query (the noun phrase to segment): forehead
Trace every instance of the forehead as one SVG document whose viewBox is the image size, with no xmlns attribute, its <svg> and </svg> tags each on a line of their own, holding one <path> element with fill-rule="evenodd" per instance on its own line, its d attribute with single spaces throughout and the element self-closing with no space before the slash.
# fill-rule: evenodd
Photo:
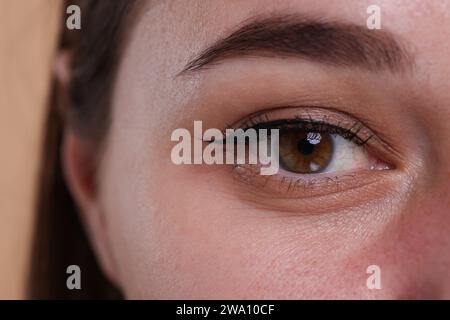
<svg viewBox="0 0 450 320">
<path fill-rule="evenodd" d="M 383 27 L 400 32 L 418 31 L 425 26 L 430 27 L 434 25 L 437 29 L 448 32 L 448 28 L 441 24 L 437 25 L 436 21 L 443 23 L 450 18 L 450 2 L 443 0 L 426 1 L 416 0 L 380 0 L 375 2 L 371 0 L 324 0 L 320 1 L 308 0 L 230 0 L 226 1 L 216 0 L 203 1 L 199 0 L 191 0 L 185 1 L 172 0 L 161 2 L 153 2 L 154 13 L 159 15 L 168 25 L 174 22 L 168 17 L 177 18 L 176 26 L 179 31 L 183 30 L 188 33 L 195 30 L 185 28 L 185 22 L 189 22 L 192 26 L 196 26 L 205 31 L 220 33 L 253 16 L 275 12 L 293 12 L 310 15 L 327 19 L 340 19 L 364 25 L 368 16 L 367 8 L 374 4 L 380 7 L 383 18 Z M 191 36 L 199 36 L 195 31 Z"/>
<path fill-rule="evenodd" d="M 218 39 L 225 36 L 250 19 L 275 13 L 295 13 L 325 20 L 348 22 L 358 25 L 365 26 L 369 15 L 367 11 L 368 7 L 374 4 L 372 0 L 326 0 L 322 1 L 308 0 L 231 0 L 227 1 L 215 0 L 206 1 L 192 0 L 187 1 L 172 0 L 157 2 L 150 1 L 150 5 L 141 18 L 141 24 L 146 25 L 145 34 L 149 43 L 153 42 L 162 49 L 161 45 L 158 41 L 164 41 L 163 48 L 169 40 L 171 45 L 166 48 L 165 54 L 181 56 L 185 61 Z M 450 49 L 443 51 L 443 39 L 449 39 L 450 33 L 450 2 L 443 0 L 429 1 L 407 0 L 381 0 L 376 2 L 381 11 L 381 28 L 391 32 L 401 39 L 406 39 L 416 53 L 418 59 L 430 60 L 432 55 L 434 60 L 447 60 Z"/>
<path fill-rule="evenodd" d="M 368 7 L 373 4 L 373 0 L 320 0 L 211 0 L 207 1 L 187 0 L 154 1 L 149 0 L 143 9 L 138 23 L 131 37 L 121 68 L 120 84 L 128 93 L 133 82 L 133 90 L 152 88 L 148 98 L 155 102 L 161 100 L 165 106 L 170 96 L 171 103 L 164 109 L 169 113 L 171 106 L 180 105 L 193 90 L 195 84 L 184 80 L 174 81 L 178 73 L 198 54 L 218 40 L 222 39 L 253 18 L 275 14 L 297 14 L 328 21 L 335 21 L 353 24 L 364 27 L 370 15 L 367 11 Z M 407 45 L 415 60 L 414 73 L 404 81 L 404 85 L 427 99 L 431 102 L 421 107 L 421 112 L 425 112 L 428 105 L 450 113 L 449 105 L 441 102 L 450 100 L 450 92 L 445 89 L 450 68 L 450 46 L 446 44 L 450 36 L 450 1 L 379 0 L 375 2 L 381 9 L 381 29 L 388 31 L 396 38 Z"/>
</svg>

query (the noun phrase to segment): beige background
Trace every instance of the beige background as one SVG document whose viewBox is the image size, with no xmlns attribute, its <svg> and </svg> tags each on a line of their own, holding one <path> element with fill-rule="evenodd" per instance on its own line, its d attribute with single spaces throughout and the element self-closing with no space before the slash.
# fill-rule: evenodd
<svg viewBox="0 0 450 320">
<path fill-rule="evenodd" d="M 27 266 L 30 252 L 31 235 L 33 219 L 32 212 L 44 114 L 47 101 L 49 79 L 61 9 L 62 0 L 0 0 L 0 145 L 1 155 L 0 178 L 0 299 L 24 298 Z"/>
</svg>

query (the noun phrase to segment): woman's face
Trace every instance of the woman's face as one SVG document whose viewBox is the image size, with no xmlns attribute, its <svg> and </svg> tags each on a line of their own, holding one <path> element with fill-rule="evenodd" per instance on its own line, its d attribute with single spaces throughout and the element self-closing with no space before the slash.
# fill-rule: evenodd
<svg viewBox="0 0 450 320">
<path fill-rule="evenodd" d="M 190 298 L 233 299 L 288 298 L 450 298 L 450 81 L 450 3 L 443 1 L 378 0 L 375 4 L 381 8 L 381 31 L 370 30 L 365 23 L 373 15 L 366 10 L 374 1 L 247 0 L 243 1 L 162 1 L 147 7 L 130 36 L 117 77 L 113 98 L 113 119 L 102 156 L 99 177 L 99 193 L 93 204 L 103 219 L 88 219 L 91 229 L 100 231 L 92 236 L 105 270 L 129 298 Z M 266 176 L 255 173 L 254 166 L 214 165 L 175 165 L 171 158 L 172 148 L 178 143 L 171 140 L 172 131 L 186 127 L 193 135 L 193 121 L 202 121 L 203 129 L 245 127 L 277 120 L 308 119 L 321 126 L 322 136 L 332 139 L 333 149 L 320 153 L 305 166 L 312 172 L 300 173 L 292 171 L 307 155 L 290 143 L 296 138 L 280 132 L 280 168 L 276 175 Z M 380 266 L 381 290 L 367 287 L 368 266 Z M 187 64 L 218 41 L 218 46 L 184 72 Z M 317 172 L 313 162 L 322 161 L 326 170 Z M 235 32 L 234 38 L 225 43 L 220 41 Z M 328 135 L 329 127 L 342 128 Z M 250 22 L 255 24 L 240 33 Z"/>
</svg>

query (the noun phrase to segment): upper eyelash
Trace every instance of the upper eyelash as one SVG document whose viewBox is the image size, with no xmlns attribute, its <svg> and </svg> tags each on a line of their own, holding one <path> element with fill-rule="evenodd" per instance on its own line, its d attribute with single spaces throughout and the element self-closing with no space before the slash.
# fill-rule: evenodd
<svg viewBox="0 0 450 320">
<path fill-rule="evenodd" d="M 319 133 L 337 134 L 359 146 L 364 145 L 375 135 L 371 134 L 366 138 L 364 139 L 359 136 L 359 132 L 364 129 L 364 125 L 356 121 L 349 127 L 345 128 L 339 124 L 336 125 L 328 123 L 325 116 L 320 121 L 314 120 L 309 115 L 307 119 L 296 117 L 292 119 L 269 120 L 267 115 L 263 114 L 248 119 L 246 123 L 242 123 L 243 128 L 240 128 L 245 131 L 251 129 L 255 129 L 257 134 L 259 133 L 258 129 L 264 129 L 268 130 L 268 135 L 270 135 L 270 129 L 290 129 L 292 128 L 304 130 L 308 130 Z M 225 132 L 223 132 L 224 138 L 220 143 L 227 144 L 228 138 Z M 212 140 L 203 142 L 211 143 L 215 141 Z"/>
<path fill-rule="evenodd" d="M 359 136 L 359 132 L 365 127 L 360 123 L 354 122 L 352 126 L 345 128 L 341 126 L 328 123 L 324 120 L 321 121 L 313 120 L 310 116 L 308 120 L 297 117 L 293 119 L 284 119 L 268 121 L 266 119 L 260 122 L 256 122 L 259 121 L 251 118 L 247 124 L 244 124 L 245 128 L 242 130 L 255 129 L 258 133 L 258 129 L 297 129 L 308 130 L 320 133 L 336 134 L 360 146 L 364 145 L 373 137 L 373 133 L 364 139 Z"/>
</svg>

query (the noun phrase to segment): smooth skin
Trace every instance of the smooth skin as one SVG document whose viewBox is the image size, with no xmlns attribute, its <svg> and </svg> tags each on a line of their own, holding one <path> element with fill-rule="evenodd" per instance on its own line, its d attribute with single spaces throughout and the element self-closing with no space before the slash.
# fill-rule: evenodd
<svg viewBox="0 0 450 320">
<path fill-rule="evenodd" d="M 113 96 L 113 117 L 97 171 L 87 170 L 87 164 L 99 153 L 67 129 L 65 138 L 64 159 L 67 178 L 80 206 L 85 224 L 105 273 L 121 288 L 127 298 L 290 299 L 333 298 L 380 299 L 450 299 L 450 102 L 449 78 L 450 70 L 450 1 L 321 1 L 295 0 L 193 1 L 162 1 L 148 6 L 131 35 L 119 71 Z M 175 166 L 169 155 L 174 144 L 169 137 L 176 128 L 193 129 L 193 120 L 202 120 L 204 128 L 223 129 L 253 113 L 276 109 L 281 105 L 294 107 L 293 115 L 312 102 L 322 105 L 325 113 L 332 109 L 362 120 L 389 144 L 376 156 L 392 165 L 391 170 L 356 172 L 351 179 L 342 180 L 339 188 L 318 185 L 288 193 L 274 183 L 264 190 L 259 183 L 246 184 L 229 166 L 185 165 Z M 308 15 L 365 26 L 368 6 L 373 4 L 381 7 L 381 26 L 406 46 L 414 58 L 414 67 L 410 71 L 394 75 L 386 71 L 374 72 L 322 64 L 297 58 L 259 57 L 238 57 L 221 61 L 199 72 L 182 76 L 176 76 L 194 56 L 217 40 L 223 38 L 249 18 L 277 13 Z M 368 290 L 366 269 L 371 265 L 379 265 L 381 272 L 381 289 Z"/>
</svg>

